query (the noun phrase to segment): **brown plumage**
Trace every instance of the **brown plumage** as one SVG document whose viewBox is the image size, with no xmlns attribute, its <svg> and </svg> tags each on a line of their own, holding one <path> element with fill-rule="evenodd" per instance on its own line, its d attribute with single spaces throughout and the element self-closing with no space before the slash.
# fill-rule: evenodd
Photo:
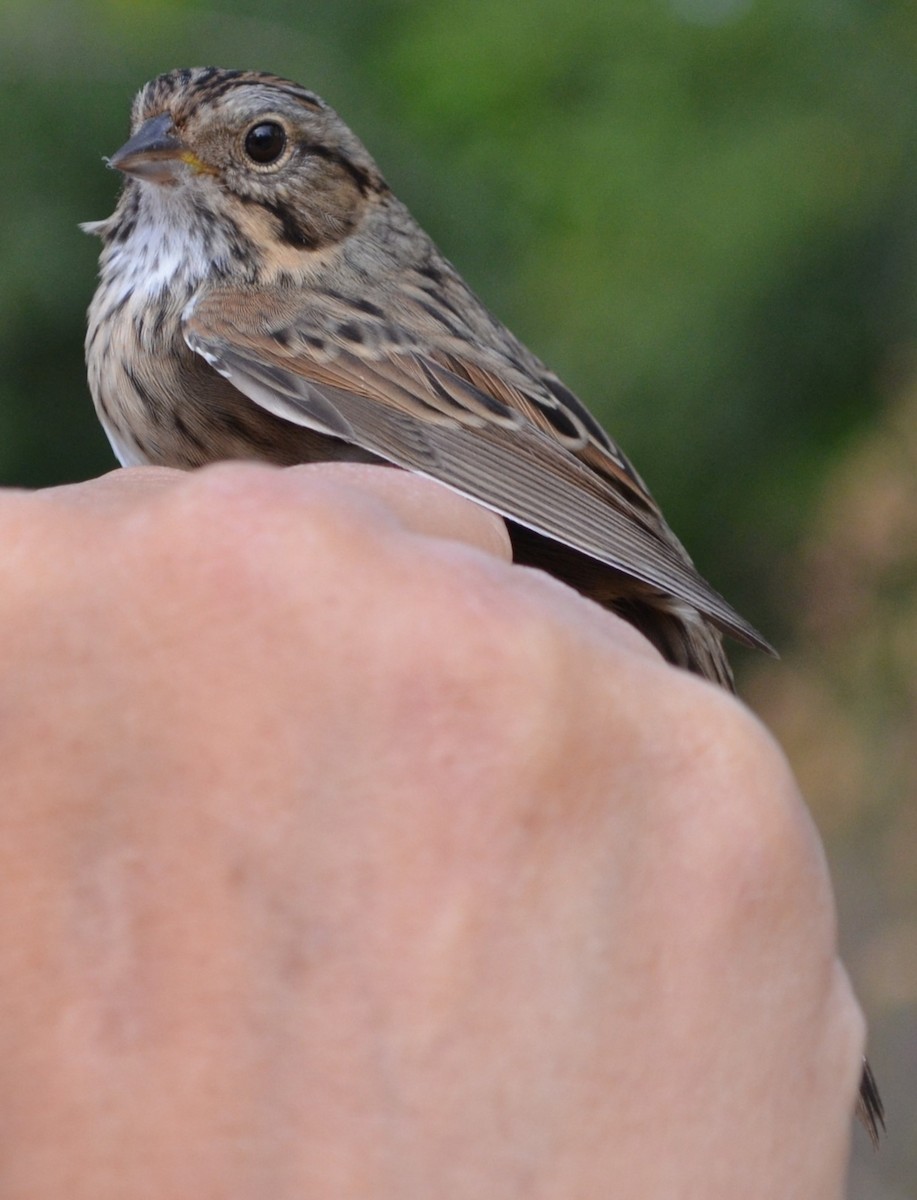
<svg viewBox="0 0 917 1200">
<path fill-rule="evenodd" d="M 701 578 L 629 462 L 570 389 L 489 313 L 390 190 L 367 151 L 325 101 L 292 82 L 262 73 L 198 68 L 171 72 L 147 83 L 134 104 L 131 138 L 110 161 L 127 178 L 115 214 L 86 228 L 102 237 L 101 281 L 90 311 L 87 352 L 90 385 L 98 413 L 121 462 L 193 467 L 219 459 L 256 458 L 283 465 L 329 459 L 385 462 L 435 479 L 505 516 L 517 561 L 543 568 L 633 623 L 673 662 L 730 688 L 733 684 L 721 634 L 769 650 L 766 641 Z M 871 1128 L 881 1113 L 870 1101 Z"/>
</svg>

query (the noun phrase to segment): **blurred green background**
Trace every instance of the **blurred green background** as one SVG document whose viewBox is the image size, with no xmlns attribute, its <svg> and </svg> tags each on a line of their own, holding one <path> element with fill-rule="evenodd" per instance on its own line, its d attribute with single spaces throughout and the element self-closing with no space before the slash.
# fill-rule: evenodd
<svg viewBox="0 0 917 1200">
<path fill-rule="evenodd" d="M 828 843 L 839 894 L 845 951 L 871 1020 L 873 1058 L 890 1106 L 890 1138 L 878 1157 L 857 1137 L 852 1196 L 909 1197 L 917 1193 L 917 805 L 917 468 L 917 12 L 911 0 L 527 0 L 262 0 L 257 6 L 226 0 L 219 9 L 186 0 L 103 0 L 68 3 L 4 0 L 0 18 L 0 97 L 5 129 L 7 183 L 0 198 L 0 484 L 40 486 L 102 472 L 114 463 L 91 411 L 82 362 L 83 315 L 94 285 L 97 242 L 78 233 L 76 222 L 109 214 L 119 183 L 101 161 L 125 140 L 131 94 L 150 76 L 181 64 L 255 67 L 289 75 L 323 94 L 367 142 L 391 183 L 488 304 L 586 400 L 628 451 L 703 571 L 782 648 L 781 664 L 740 661 L 744 691 L 786 744 Z"/>
</svg>

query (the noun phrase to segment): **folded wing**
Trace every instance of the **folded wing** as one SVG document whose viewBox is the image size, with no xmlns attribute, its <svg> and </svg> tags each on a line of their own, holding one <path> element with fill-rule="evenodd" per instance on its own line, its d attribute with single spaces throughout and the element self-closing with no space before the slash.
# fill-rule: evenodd
<svg viewBox="0 0 917 1200">
<path fill-rule="evenodd" d="M 698 574 L 627 460 L 576 400 L 550 375 L 536 380 L 509 364 L 497 371 L 476 355 L 459 353 L 459 346 L 434 354 L 413 343 L 406 331 L 388 322 L 330 330 L 316 325 L 313 309 L 292 297 L 266 314 L 260 305 L 240 305 L 238 296 L 215 291 L 198 300 L 184 316 L 186 343 L 251 400 L 281 418 L 345 440 L 407 470 L 430 477 L 534 531 L 569 546 L 668 595 L 692 605 L 719 628 L 745 643 L 769 650 L 766 641 Z"/>
</svg>

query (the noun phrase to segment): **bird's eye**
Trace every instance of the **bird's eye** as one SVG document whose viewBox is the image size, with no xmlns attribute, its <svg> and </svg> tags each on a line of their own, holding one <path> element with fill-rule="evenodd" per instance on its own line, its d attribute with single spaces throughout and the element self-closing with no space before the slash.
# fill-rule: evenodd
<svg viewBox="0 0 917 1200">
<path fill-rule="evenodd" d="M 245 151 L 249 158 L 258 164 L 267 165 L 277 161 L 283 153 L 287 142 L 286 134 L 282 126 L 276 122 L 270 121 L 260 123 L 252 127 L 246 135 L 244 145 Z"/>
</svg>

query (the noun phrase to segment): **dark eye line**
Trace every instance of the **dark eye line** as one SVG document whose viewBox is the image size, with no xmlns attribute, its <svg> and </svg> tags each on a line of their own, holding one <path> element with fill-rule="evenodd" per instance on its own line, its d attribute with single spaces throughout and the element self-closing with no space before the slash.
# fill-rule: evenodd
<svg viewBox="0 0 917 1200">
<path fill-rule="evenodd" d="M 300 158 L 311 156 L 329 162 L 346 172 L 364 197 L 374 193 L 382 194 L 388 191 L 388 186 L 382 178 L 357 164 L 343 152 L 324 143 L 298 139 L 274 114 L 267 114 L 250 125 L 245 136 L 247 140 L 255 130 L 262 126 L 275 124 L 282 130 L 285 140 L 285 145 L 274 160 L 258 160 L 255 155 L 251 155 L 246 146 L 246 152 L 253 161 L 265 166 L 271 165 L 279 159 L 287 149 Z"/>
<path fill-rule="evenodd" d="M 299 143 L 297 148 L 303 155 L 311 155 L 322 159 L 340 167 L 348 173 L 362 195 L 387 190 L 383 182 L 373 177 L 367 171 L 360 167 L 344 154 L 322 143 Z"/>
</svg>

